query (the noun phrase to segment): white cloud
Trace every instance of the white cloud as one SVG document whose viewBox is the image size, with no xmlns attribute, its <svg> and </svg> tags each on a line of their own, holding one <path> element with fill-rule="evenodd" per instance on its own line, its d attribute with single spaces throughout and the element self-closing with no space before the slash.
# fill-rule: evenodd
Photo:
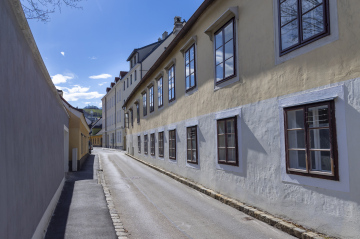
<svg viewBox="0 0 360 239">
<path fill-rule="evenodd" d="M 96 60 L 98 58 L 94 56 L 90 57 L 89 58 L 89 59 L 94 60 Z"/>
<path fill-rule="evenodd" d="M 64 57 L 65 53 L 66 52 L 60 52 L 62 56 L 63 55 Z"/>
<path fill-rule="evenodd" d="M 102 107 L 102 103 L 101 101 L 98 105 L 98 107 Z"/>
<path fill-rule="evenodd" d="M 88 78 L 93 79 L 106 79 L 112 77 L 110 74 L 101 74 L 99 75 L 91 76 Z"/>
<path fill-rule="evenodd" d="M 104 82 L 97 85 L 101 86 L 107 83 L 108 82 Z"/>
<path fill-rule="evenodd" d="M 74 78 L 74 75 L 72 74 L 66 75 L 58 74 L 54 75 L 56 76 L 51 76 L 52 78 L 53 83 L 56 85 L 56 84 L 65 83 L 68 81 L 66 80 L 70 80 Z"/>
<path fill-rule="evenodd" d="M 95 91 L 93 92 L 88 92 L 90 88 L 86 87 L 82 87 L 78 85 L 74 85 L 73 88 L 61 87 L 57 87 L 58 89 L 63 90 L 64 95 L 63 96 L 65 100 L 70 101 L 77 101 L 80 99 L 93 99 L 102 97 L 105 94 L 101 94 Z"/>
</svg>

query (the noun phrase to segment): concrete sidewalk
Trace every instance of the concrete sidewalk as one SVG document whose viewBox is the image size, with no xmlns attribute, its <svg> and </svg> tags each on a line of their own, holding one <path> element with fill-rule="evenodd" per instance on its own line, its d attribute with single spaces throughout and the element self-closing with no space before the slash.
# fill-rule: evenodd
<svg viewBox="0 0 360 239">
<path fill-rule="evenodd" d="M 77 172 L 69 172 L 66 176 L 66 181 L 58 203 L 48 227 L 45 239 L 60 239 L 85 238 L 89 239 L 96 238 L 117 238 L 113 224 L 106 202 L 103 189 L 97 180 L 97 171 L 99 167 L 98 157 L 94 155 L 90 155 L 84 164 L 82 170 Z"/>
</svg>

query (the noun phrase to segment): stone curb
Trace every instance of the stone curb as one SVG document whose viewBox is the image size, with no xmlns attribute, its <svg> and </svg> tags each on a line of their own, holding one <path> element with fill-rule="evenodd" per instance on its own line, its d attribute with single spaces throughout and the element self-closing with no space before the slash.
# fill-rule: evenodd
<svg viewBox="0 0 360 239">
<path fill-rule="evenodd" d="M 112 219 L 116 235 L 117 235 L 118 239 L 128 239 L 128 231 L 124 228 L 119 215 L 116 209 L 115 208 L 111 194 L 111 192 L 106 183 L 105 178 L 103 173 L 102 162 L 102 161 L 99 155 L 97 155 L 99 159 L 98 181 L 101 185 L 102 185 L 107 204 L 111 218 Z"/>
<path fill-rule="evenodd" d="M 325 238 L 329 239 L 333 238 L 322 234 L 307 230 L 284 220 L 271 215 L 267 213 L 233 199 L 230 198 L 218 193 L 199 184 L 192 182 L 187 179 L 170 172 L 164 170 L 158 167 L 137 158 L 129 154 L 125 153 L 128 156 L 170 177 L 192 188 L 213 198 L 240 211 L 241 211 L 248 215 L 268 224 L 285 232 L 295 237 L 302 239 L 321 239 Z"/>
</svg>

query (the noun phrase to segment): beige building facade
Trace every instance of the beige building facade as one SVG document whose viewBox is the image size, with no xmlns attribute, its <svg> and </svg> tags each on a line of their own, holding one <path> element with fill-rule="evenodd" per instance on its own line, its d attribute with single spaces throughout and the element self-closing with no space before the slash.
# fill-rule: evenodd
<svg viewBox="0 0 360 239">
<path fill-rule="evenodd" d="M 360 2 L 331 0 L 315 1 L 296 0 L 292 1 L 259 1 L 223 0 L 213 1 L 205 0 L 138 84 L 126 100 L 124 106 L 128 116 L 133 109 L 133 119 L 126 123 L 126 151 L 134 156 L 201 184 L 218 192 L 294 222 L 332 236 L 344 238 L 356 238 L 360 233 L 360 178 L 356 172 L 360 165 L 357 149 L 359 140 L 360 103 L 360 66 L 358 45 L 360 34 L 358 30 Z"/>
</svg>

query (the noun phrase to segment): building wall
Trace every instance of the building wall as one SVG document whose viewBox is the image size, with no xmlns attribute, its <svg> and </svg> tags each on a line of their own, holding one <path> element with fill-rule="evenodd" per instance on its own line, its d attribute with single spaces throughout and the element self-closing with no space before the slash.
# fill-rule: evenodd
<svg viewBox="0 0 360 239">
<path fill-rule="evenodd" d="M 102 135 L 95 135 L 90 137 L 91 142 L 94 147 L 102 147 L 101 141 L 102 137 Z"/>
<path fill-rule="evenodd" d="M 0 1 L 0 94 L 2 98 L 0 106 L 1 112 L 0 121 L 3 127 L 0 139 L 0 147 L 2 154 L 0 172 L 0 238 L 31 238 L 43 215 L 64 177 L 64 126 L 68 127 L 68 117 L 56 92 L 55 87 L 50 85 L 51 79 L 47 72 L 43 71 L 40 54 L 36 55 L 32 52 L 37 50 L 35 45 L 30 46 L 24 34 L 30 34 L 25 18 L 19 18 L 23 25 L 20 27 L 9 0 Z"/>
<path fill-rule="evenodd" d="M 360 215 L 359 178 L 355 171 L 360 166 L 356 151 L 359 134 L 357 125 L 360 110 L 358 97 L 359 85 L 359 51 L 356 44 L 360 38 L 360 32 L 356 31 L 360 16 L 356 13 L 360 7 L 360 2 L 330 0 L 331 16 L 331 35 L 324 40 L 320 40 L 296 51 L 295 56 L 279 59 L 275 41 L 276 20 L 275 11 L 276 1 L 267 1 L 260 5 L 253 1 L 227 0 L 229 1 L 216 1 L 205 11 L 187 34 L 157 69 L 130 98 L 126 108 L 135 107 L 135 101 L 140 101 L 140 123 L 129 128 L 127 136 L 127 145 L 133 145 L 135 156 L 202 184 L 217 191 L 303 225 L 331 235 L 353 238 L 360 234 L 358 219 Z M 336 90 L 340 92 L 335 96 L 339 159 L 340 182 L 321 179 L 289 176 L 284 168 L 282 121 L 282 103 L 296 99 L 303 103 L 312 98 L 318 100 Z M 237 72 L 238 81 L 217 88 L 214 83 L 214 43 L 204 31 L 218 21 L 218 29 L 230 18 L 221 19 L 222 13 L 228 13 L 229 7 L 239 7 L 239 20 L 236 20 Z M 238 112 L 240 166 L 221 167 L 217 164 L 216 139 L 216 115 L 228 115 L 227 111 Z M 153 81 L 156 87 L 155 77 L 162 71 L 164 72 L 164 106 L 159 109 L 155 97 L 155 112 L 149 113 L 143 118 L 141 93 Z M 197 37 L 196 52 L 197 88 L 187 93 L 185 91 L 185 76 L 184 58 L 180 50 L 193 36 Z M 143 135 L 160 132 L 165 131 L 165 159 L 150 156 L 150 146 L 148 155 L 137 153 L 137 138 L 140 134 L 143 148 Z M 186 164 L 186 127 L 196 124 L 198 129 L 199 166 Z M 168 77 L 165 69 L 171 62 L 175 62 L 176 101 L 168 103 Z M 177 160 L 173 161 L 168 159 L 168 129 L 177 129 Z M 155 87 L 154 97 L 158 94 Z"/>
</svg>

